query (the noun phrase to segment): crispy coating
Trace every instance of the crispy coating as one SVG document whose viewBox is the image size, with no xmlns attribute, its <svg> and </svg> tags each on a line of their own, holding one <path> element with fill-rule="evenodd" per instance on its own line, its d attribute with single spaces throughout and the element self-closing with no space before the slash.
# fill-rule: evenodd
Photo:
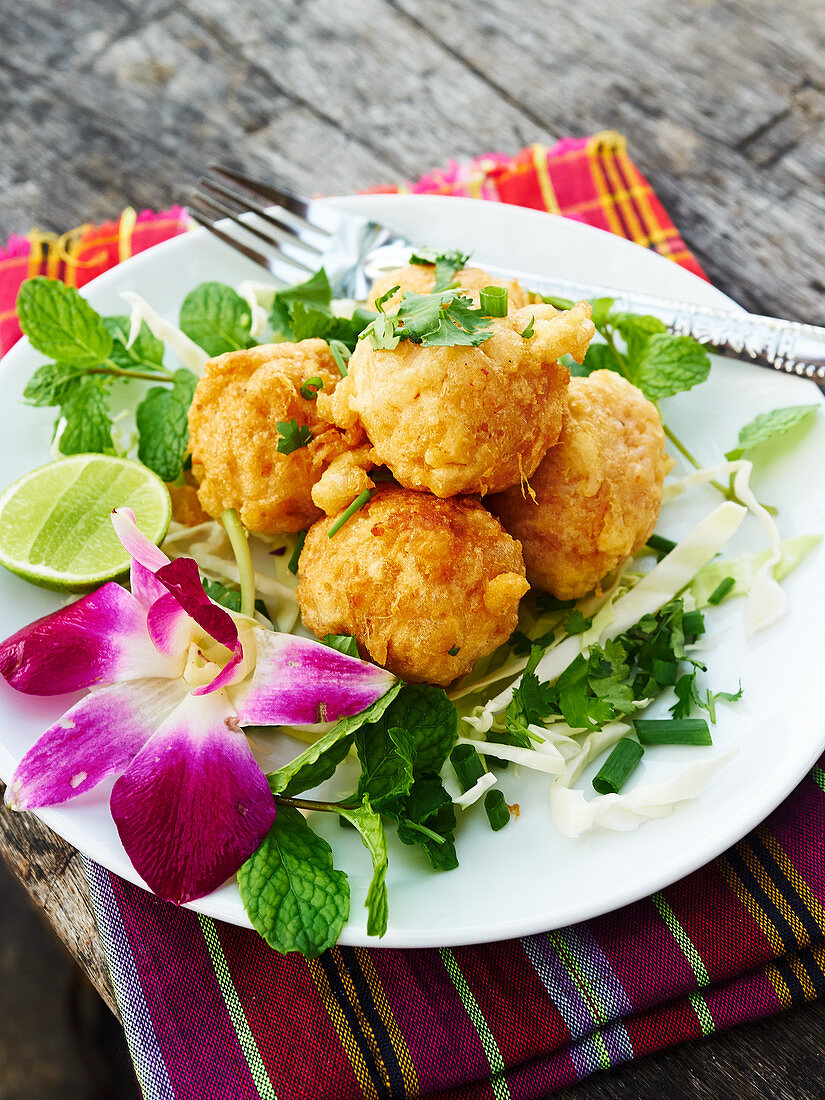
<svg viewBox="0 0 825 1100">
<path fill-rule="evenodd" d="M 512 535 L 521 540 L 530 583 L 562 599 L 579 598 L 587 593 L 610 571 L 640 549 L 652 533 L 661 506 L 664 477 L 671 463 L 665 452 L 665 439 L 657 409 L 637 388 L 613 371 L 599 370 L 585 378 L 571 378 L 568 393 L 568 410 L 559 442 L 547 454 L 531 480 L 535 501 L 515 487 L 488 500 L 489 506 Z"/>
<path fill-rule="evenodd" d="M 368 505 L 347 520 L 331 539 L 327 535 L 333 520 L 323 518 L 310 529 L 300 558 L 297 597 L 306 625 L 320 637 L 330 633 L 352 634 L 365 654 L 406 680 L 445 685 L 470 670 L 475 661 L 505 642 L 516 626 L 519 600 L 528 589 L 520 547 L 476 499 L 464 497 L 442 500 L 383 482 Z"/>
<path fill-rule="evenodd" d="M 397 307 L 404 292 L 410 291 L 419 294 L 431 293 L 435 280 L 435 265 L 428 265 L 411 264 L 406 267 L 392 271 L 376 280 L 371 289 L 367 302 L 369 308 L 374 309 L 376 300 L 397 284 L 400 288 L 398 293 L 388 300 L 384 308 L 388 312 Z M 457 285 L 466 290 L 471 298 L 477 303 L 480 289 L 490 285 L 507 286 L 509 293 L 509 304 L 511 309 L 518 309 L 528 304 L 530 295 L 514 280 L 507 280 L 492 276 L 481 268 L 467 266 L 456 273 Z"/>
<path fill-rule="evenodd" d="M 325 394 L 333 391 L 341 377 L 325 341 L 313 339 L 295 343 L 281 343 L 228 353 L 210 360 L 197 386 L 189 415 L 193 475 L 199 480 L 198 498 L 205 512 L 216 518 L 228 507 L 237 508 L 241 521 L 251 531 L 269 534 L 295 532 L 310 526 L 322 513 L 310 496 L 325 467 L 338 455 L 363 441 L 362 431 L 341 432 L 319 416 L 315 402 L 301 396 L 300 387 L 308 378 L 321 377 Z M 292 420 L 314 432 L 310 443 L 288 454 L 278 453 L 278 422 Z"/>
<path fill-rule="evenodd" d="M 376 462 L 386 464 L 398 481 L 409 489 L 428 490 L 441 498 L 463 493 L 499 492 L 532 475 L 548 448 L 557 441 L 561 428 L 569 370 L 557 361 L 565 351 L 580 361 L 593 334 L 589 305 L 583 301 L 569 311 L 559 312 L 549 305 L 532 305 L 491 321 L 493 336 L 479 346 L 422 346 L 403 339 L 394 350 L 374 350 L 368 339 L 360 341 L 350 361 L 347 375 L 330 398 L 319 397 L 319 412 L 345 430 L 361 422 L 374 449 Z M 521 336 L 533 319 L 532 336 Z"/>
</svg>

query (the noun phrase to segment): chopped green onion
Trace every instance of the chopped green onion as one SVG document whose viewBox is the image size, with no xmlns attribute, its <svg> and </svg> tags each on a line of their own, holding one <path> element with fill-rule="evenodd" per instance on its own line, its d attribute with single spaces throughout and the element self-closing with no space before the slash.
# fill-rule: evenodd
<svg viewBox="0 0 825 1100">
<path fill-rule="evenodd" d="M 352 354 L 349 348 L 340 340 L 333 339 L 329 341 L 330 351 L 343 378 L 348 374 L 347 366 Z"/>
<path fill-rule="evenodd" d="M 328 538 L 331 539 L 354 513 L 364 507 L 370 501 L 372 494 L 372 490 L 366 489 L 357 497 L 352 502 L 342 514 L 337 518 L 328 531 Z"/>
<path fill-rule="evenodd" d="M 220 521 L 226 532 L 235 558 L 239 573 L 241 602 L 240 613 L 251 617 L 255 609 L 255 575 L 248 540 L 247 532 L 241 522 L 237 512 L 234 508 L 228 508 L 221 514 Z"/>
<path fill-rule="evenodd" d="M 523 339 L 528 339 L 533 336 L 534 330 L 535 315 L 533 315 L 530 321 L 524 330 L 520 334 Z"/>
<path fill-rule="evenodd" d="M 300 392 L 302 397 L 307 400 L 315 400 L 318 394 L 323 388 L 323 380 L 317 376 L 313 376 L 305 381 L 300 388 Z"/>
<path fill-rule="evenodd" d="M 701 718 L 674 719 L 636 719 L 633 724 L 640 742 L 647 745 L 665 744 L 684 745 L 711 745 L 712 741 L 707 721 Z"/>
<path fill-rule="evenodd" d="M 646 543 L 646 547 L 654 551 L 659 555 L 664 556 L 672 551 L 676 547 L 677 543 L 660 535 L 652 534 Z"/>
<path fill-rule="evenodd" d="M 731 575 L 722 580 L 710 595 L 707 600 L 708 604 L 713 605 L 718 605 L 728 594 L 735 585 L 735 580 Z"/>
<path fill-rule="evenodd" d="M 448 649 L 448 655 L 452 656 L 456 656 L 460 651 L 460 646 L 454 645 Z"/>
<path fill-rule="evenodd" d="M 506 317 L 508 312 L 508 291 L 506 287 L 491 285 L 480 289 L 480 307 L 485 314 L 490 317 Z"/>
<path fill-rule="evenodd" d="M 289 572 L 296 576 L 298 571 L 298 563 L 307 534 L 306 530 L 298 532 L 294 549 L 287 565 Z"/>
<path fill-rule="evenodd" d="M 618 742 L 597 774 L 592 781 L 593 788 L 600 794 L 618 793 L 637 766 L 644 754 L 644 750 L 638 741 L 626 737 Z"/>
<path fill-rule="evenodd" d="M 494 831 L 498 831 L 510 821 L 510 814 L 502 792 L 497 789 L 492 789 L 485 794 L 484 805 L 490 825 Z"/>
<path fill-rule="evenodd" d="M 471 745 L 459 745 L 451 752 L 450 761 L 453 766 L 462 789 L 465 792 L 472 788 L 484 774 L 486 769 L 476 749 Z"/>
<path fill-rule="evenodd" d="M 679 666 L 678 662 L 663 660 L 655 657 L 652 663 L 652 675 L 659 685 L 674 685 L 679 677 Z"/>
<path fill-rule="evenodd" d="M 696 610 L 687 612 L 683 615 L 682 626 L 685 636 L 697 636 L 703 634 L 705 630 L 705 624 L 703 615 L 700 611 Z"/>
</svg>

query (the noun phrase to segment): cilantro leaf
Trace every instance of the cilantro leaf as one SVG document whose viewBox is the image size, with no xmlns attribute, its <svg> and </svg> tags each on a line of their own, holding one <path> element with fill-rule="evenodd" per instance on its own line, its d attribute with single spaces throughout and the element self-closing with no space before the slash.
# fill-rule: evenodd
<svg viewBox="0 0 825 1100">
<path fill-rule="evenodd" d="M 359 832 L 361 839 L 371 858 L 373 867 L 373 876 L 364 904 L 368 911 L 367 934 L 381 937 L 387 931 L 388 905 L 386 884 L 385 880 L 388 861 L 387 843 L 382 821 L 380 815 L 373 810 L 368 799 L 364 799 L 362 806 L 355 808 L 336 807 L 335 812 L 350 822 Z"/>
<path fill-rule="evenodd" d="M 349 914 L 349 886 L 344 872 L 334 869 L 331 847 L 312 830 L 301 813 L 292 807 L 280 806 L 274 823 L 262 844 L 238 871 L 238 885 L 242 900 L 254 928 L 270 946 L 281 953 L 298 952 L 308 957 L 316 957 L 335 944 Z"/>
<path fill-rule="evenodd" d="M 163 342 L 153 335 L 145 321 L 141 323 L 137 338 L 131 346 L 126 347 L 130 331 L 130 318 L 124 315 L 115 315 L 102 318 L 105 327 L 112 337 L 113 343 L 109 358 L 121 369 L 158 368 L 163 366 L 164 346 Z"/>
<path fill-rule="evenodd" d="M 362 336 L 368 336 L 373 348 L 392 350 L 403 339 L 426 346 L 478 346 L 493 335 L 489 327 L 490 318 L 481 309 L 473 308 L 471 300 L 459 289 L 421 295 L 411 292 L 405 293 L 395 314 L 388 315 L 381 313 L 363 331 Z"/>
<path fill-rule="evenodd" d="M 254 342 L 251 337 L 251 313 L 249 305 L 233 288 L 218 282 L 204 282 L 190 292 L 183 301 L 180 312 L 180 329 L 211 356 L 215 356 L 252 346 Z"/>
<path fill-rule="evenodd" d="M 362 801 L 366 796 L 379 810 L 390 801 L 408 793 L 413 783 L 413 759 L 415 751 L 412 735 L 405 728 L 387 725 L 386 713 L 383 722 L 361 726 L 355 735 L 355 747 L 362 765 L 362 772 L 358 782 L 357 797 Z"/>
<path fill-rule="evenodd" d="M 297 450 L 307 446 L 314 437 L 310 428 L 305 425 L 299 426 L 296 420 L 293 418 L 288 421 L 276 421 L 276 427 L 280 437 L 277 446 L 277 453 L 290 454 Z"/>
<path fill-rule="evenodd" d="M 74 384 L 84 377 L 83 370 L 71 364 L 61 363 L 47 363 L 36 370 L 25 387 L 23 396 L 27 403 L 36 406 L 52 406 L 62 404 Z"/>
<path fill-rule="evenodd" d="M 103 379 L 96 376 L 85 378 L 77 385 L 68 390 L 62 399 L 60 411 L 67 423 L 60 435 L 58 446 L 61 453 L 65 455 L 89 452 L 115 453 L 115 448 L 111 433 L 112 421 L 109 410 L 108 390 Z"/>
<path fill-rule="evenodd" d="M 585 617 L 582 611 L 578 607 L 569 611 L 563 622 L 563 629 L 569 635 L 576 635 L 584 633 L 589 629 L 592 624 L 592 617 Z"/>
<path fill-rule="evenodd" d="M 179 475 L 187 454 L 189 437 L 188 413 L 198 380 L 193 372 L 183 368 L 175 371 L 172 387 L 160 386 L 152 387 L 136 408 L 136 422 L 139 435 L 138 453 L 139 459 L 165 481 L 173 481 Z"/>
<path fill-rule="evenodd" d="M 321 639 L 322 643 L 346 655 L 358 658 L 360 656 L 357 643 L 354 637 L 350 635 L 339 635 L 329 634 Z"/>
<path fill-rule="evenodd" d="M 311 338 L 320 338 L 330 343 L 334 341 L 345 344 L 349 350 L 353 349 L 360 333 L 376 316 L 372 311 L 356 310 L 351 318 L 337 316 L 313 306 L 310 306 L 299 300 L 290 305 L 289 314 L 292 338 L 296 342 Z"/>
<path fill-rule="evenodd" d="M 740 458 L 748 451 L 784 434 L 803 421 L 818 409 L 819 405 L 803 405 L 778 408 L 758 415 L 740 430 L 737 447 L 727 453 L 725 457 L 732 461 Z"/>
<path fill-rule="evenodd" d="M 470 253 L 464 253 L 456 250 L 450 251 L 440 251 L 434 248 L 425 247 L 417 249 L 410 258 L 410 265 L 435 265 L 435 280 L 432 290 L 438 292 L 449 288 L 453 282 L 457 273 L 465 267 L 470 257 Z"/>
<path fill-rule="evenodd" d="M 55 280 L 40 276 L 22 282 L 17 301 L 17 309 L 21 328 L 35 349 L 63 364 L 70 364 L 78 368 L 95 366 L 110 355 L 113 341 L 101 317 L 77 291 Z"/>
<path fill-rule="evenodd" d="M 710 360 L 704 348 L 693 337 L 672 335 L 668 333 L 656 333 L 649 338 L 642 350 L 638 363 L 633 364 L 631 379 L 649 399 L 655 401 L 688 389 L 706 380 L 710 371 Z"/>
<path fill-rule="evenodd" d="M 348 752 L 357 729 L 366 723 L 377 722 L 404 685 L 399 681 L 390 688 L 388 692 L 368 708 L 355 715 L 341 719 L 326 733 L 297 757 L 269 776 L 270 787 L 273 792 L 293 796 L 315 786 L 332 775 L 338 765 Z"/>
<path fill-rule="evenodd" d="M 329 316 L 332 297 L 331 287 L 325 271 L 322 267 L 305 281 L 282 289 L 275 293 L 269 320 L 275 335 L 285 340 L 297 339 L 292 329 L 291 316 L 292 310 L 299 304 Z"/>
</svg>

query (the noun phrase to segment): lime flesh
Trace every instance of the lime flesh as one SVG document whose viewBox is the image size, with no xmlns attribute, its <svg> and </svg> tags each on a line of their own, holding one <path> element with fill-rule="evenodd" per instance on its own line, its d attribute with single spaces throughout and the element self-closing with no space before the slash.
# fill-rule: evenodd
<svg viewBox="0 0 825 1100">
<path fill-rule="evenodd" d="M 0 564 L 31 583 L 57 591 L 87 591 L 126 572 L 131 559 L 118 540 L 110 519 L 112 509 L 127 506 L 134 510 L 138 527 L 149 540 L 159 545 L 166 533 L 171 516 L 171 500 L 166 486 L 158 476 L 138 462 L 99 454 L 80 454 L 63 458 L 30 472 L 0 494 Z"/>
</svg>

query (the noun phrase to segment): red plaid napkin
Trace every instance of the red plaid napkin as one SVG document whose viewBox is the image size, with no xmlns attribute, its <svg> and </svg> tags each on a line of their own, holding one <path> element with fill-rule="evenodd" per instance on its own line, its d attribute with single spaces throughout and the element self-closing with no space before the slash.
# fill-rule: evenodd
<svg viewBox="0 0 825 1100">
<path fill-rule="evenodd" d="M 144 1095 L 153 1100 L 395 1100 L 425 1096 L 439 1100 L 532 1100 L 623 1061 L 818 997 L 825 987 L 825 773 L 817 765 L 794 793 L 764 824 L 713 863 L 673 886 L 616 913 L 561 930 L 494 944 L 441 950 L 333 949 L 317 960 L 275 954 L 255 934 L 173 907 L 89 863 L 89 878 L 128 1040 Z M 606 132 L 586 139 L 565 139 L 549 150 L 534 145 L 515 156 L 488 155 L 432 173 L 409 189 L 510 202 L 561 214 L 615 232 L 703 274 L 628 154 L 621 135 Z M 14 340 L 13 302 L 20 279 L 43 270 L 79 284 L 125 255 L 184 229 L 183 214 L 178 208 L 161 215 L 124 215 L 118 226 L 87 227 L 68 243 L 38 237 L 14 240 L 0 264 L 0 320 L 6 347 Z"/>
</svg>

